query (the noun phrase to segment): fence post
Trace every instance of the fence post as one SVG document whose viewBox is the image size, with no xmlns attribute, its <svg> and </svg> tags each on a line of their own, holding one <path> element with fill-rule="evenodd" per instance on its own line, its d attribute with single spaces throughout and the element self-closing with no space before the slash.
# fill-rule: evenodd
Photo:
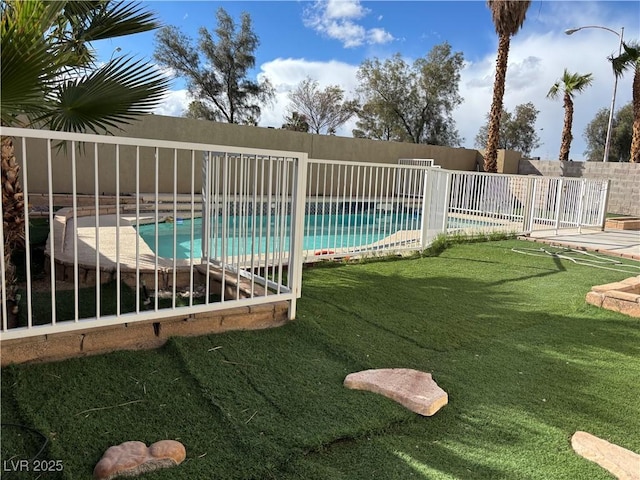
<svg viewBox="0 0 640 480">
<path fill-rule="evenodd" d="M 429 223 L 430 219 L 431 201 L 431 196 L 433 181 L 430 169 L 426 169 L 424 172 L 423 189 L 422 214 L 422 227 L 420 243 L 421 248 L 423 249 L 427 248 Z"/>
<path fill-rule="evenodd" d="M 4 238 L 4 227 L 0 231 L 0 302 L 0 309 L 1 331 L 6 332 L 8 328 L 8 309 L 7 300 L 8 288 L 6 284 L 6 271 L 7 265 L 5 265 L 5 253 L 4 249 L 5 245 Z M 2 202 L 0 202 L 0 218 L 4 218 L 3 207 Z M 27 197 L 24 201 L 28 201 Z"/>
<path fill-rule="evenodd" d="M 288 314 L 289 320 L 295 319 L 297 298 L 301 297 L 302 274 L 304 259 L 303 245 L 304 237 L 305 206 L 306 200 L 307 178 L 308 158 L 306 153 L 300 156 L 294 164 L 294 173 L 292 181 L 293 185 L 291 216 L 291 240 L 289 256 L 289 272 L 291 279 L 290 290 L 294 294 L 290 302 Z"/>
<path fill-rule="evenodd" d="M 533 217 L 535 205 L 535 188 L 536 182 L 534 177 L 528 177 L 526 184 L 526 195 L 523 207 L 523 223 L 522 227 L 525 234 L 530 234 L 532 230 Z"/>
<path fill-rule="evenodd" d="M 208 263 L 210 256 L 209 248 L 211 212 L 210 210 L 211 194 L 211 152 L 203 152 L 201 188 L 202 218 L 201 227 L 201 264 Z"/>
<path fill-rule="evenodd" d="M 555 219 L 555 233 L 557 236 L 560 224 L 561 207 L 563 196 L 563 178 L 560 178 L 557 185 L 555 208 L 556 212 Z"/>
<path fill-rule="evenodd" d="M 584 222 L 583 216 L 584 214 L 585 201 L 586 191 L 586 186 L 587 180 L 583 178 L 581 182 L 580 200 L 578 208 L 578 233 L 582 233 L 582 226 Z"/>
<path fill-rule="evenodd" d="M 599 224 L 601 225 L 601 229 L 603 232 L 605 228 L 606 218 L 606 213 L 607 213 L 609 197 L 611 180 L 607 179 L 605 185 L 603 194 L 604 200 L 602 203 L 602 210 L 600 213 Z"/>
<path fill-rule="evenodd" d="M 441 226 L 442 230 L 442 233 L 447 234 L 447 229 L 449 212 L 451 192 L 453 173 L 447 170 L 446 175 L 446 182 L 444 195 L 443 202 L 443 221 Z"/>
</svg>

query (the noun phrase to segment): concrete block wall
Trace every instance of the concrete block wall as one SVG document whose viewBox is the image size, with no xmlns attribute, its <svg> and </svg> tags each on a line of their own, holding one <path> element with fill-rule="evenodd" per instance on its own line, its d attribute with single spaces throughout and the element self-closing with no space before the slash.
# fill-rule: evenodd
<svg viewBox="0 0 640 480">
<path fill-rule="evenodd" d="M 518 168 L 518 174 L 525 175 L 561 176 L 565 177 L 596 179 L 607 179 L 611 181 L 608 207 L 608 213 L 622 214 L 633 216 L 640 216 L 640 164 L 626 163 L 578 162 L 545 161 L 521 159 Z"/>
</svg>

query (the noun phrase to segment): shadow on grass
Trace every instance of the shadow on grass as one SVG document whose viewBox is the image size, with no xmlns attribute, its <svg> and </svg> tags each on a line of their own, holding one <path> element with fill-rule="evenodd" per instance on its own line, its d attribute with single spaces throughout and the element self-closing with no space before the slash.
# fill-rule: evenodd
<svg viewBox="0 0 640 480">
<path fill-rule="evenodd" d="M 155 441 L 168 437 L 185 442 L 188 458 L 180 467 L 148 476 L 157 479 L 218 478 L 231 479 L 404 479 L 408 478 L 537 479 L 609 479 L 605 471 L 573 454 L 568 440 L 575 430 L 585 430 L 632 450 L 640 451 L 640 405 L 630 400 L 638 397 L 640 331 L 636 320 L 584 305 L 584 295 L 593 282 L 605 283 L 622 278 L 611 272 L 590 272 L 569 264 L 561 271 L 551 260 L 508 255 L 509 242 L 501 246 L 459 246 L 435 258 L 305 270 L 303 296 L 298 305 L 298 320 L 279 329 L 171 340 L 163 349 L 150 352 L 123 352 L 44 365 L 27 365 L 3 370 L 3 409 L 7 392 L 17 416 L 52 439 L 48 458 L 65 460 L 65 478 L 84 478 L 108 446 L 128 440 Z M 376 394 L 342 388 L 345 375 L 365 368 L 408 367 L 430 372 L 449 395 L 449 404 L 431 418 L 420 417 Z M 464 261 L 467 256 L 484 262 Z"/>
</svg>

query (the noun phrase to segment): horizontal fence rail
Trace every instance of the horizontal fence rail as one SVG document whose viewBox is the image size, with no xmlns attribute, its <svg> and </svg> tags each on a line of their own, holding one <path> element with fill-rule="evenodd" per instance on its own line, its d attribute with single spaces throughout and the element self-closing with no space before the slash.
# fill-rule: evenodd
<svg viewBox="0 0 640 480">
<path fill-rule="evenodd" d="M 302 263 L 324 259 L 400 253 L 424 249 L 440 234 L 528 233 L 541 229 L 603 228 L 609 185 L 607 181 L 449 171 L 436 167 L 431 159 L 400 159 L 396 165 L 309 159 L 305 153 L 243 148 L 204 144 L 67 133 L 2 127 L 2 137 L 12 137 L 19 164 L 25 205 L 13 210 L 9 202 L 0 207 L 2 218 L 23 217 L 28 228 L 21 227 L 19 221 L 3 224 L 0 241 L 0 264 L 2 268 L 0 340 L 42 335 L 139 321 L 191 315 L 239 306 L 288 301 L 290 318 L 295 317 L 296 300 L 301 295 Z M 29 179 L 36 165 L 45 165 L 49 191 L 30 192 Z M 141 178 L 153 179 L 153 191 L 140 192 Z M 99 188 L 111 181 L 116 196 L 104 196 Z M 67 190 L 53 192 L 54 179 L 66 181 Z M 23 236 L 27 249 L 10 240 Z M 178 190 L 178 184 L 191 186 L 188 192 Z"/>
</svg>

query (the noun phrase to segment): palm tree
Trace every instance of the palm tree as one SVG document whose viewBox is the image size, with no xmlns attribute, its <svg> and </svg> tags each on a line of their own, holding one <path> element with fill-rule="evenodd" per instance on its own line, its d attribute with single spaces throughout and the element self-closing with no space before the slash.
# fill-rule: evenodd
<svg viewBox="0 0 640 480">
<path fill-rule="evenodd" d="M 497 148 L 499 139 L 500 121 L 503 109 L 503 103 L 509 50 L 511 37 L 516 34 L 524 22 L 526 14 L 531 2 L 527 0 L 522 1 L 516 0 L 487 0 L 487 4 L 492 13 L 492 17 L 496 32 L 499 37 L 495 78 L 489 124 L 487 144 L 484 163 L 484 170 L 488 172 L 497 172 Z"/>
<path fill-rule="evenodd" d="M 133 120 L 139 115 L 148 112 L 161 101 L 167 89 L 168 81 L 154 66 L 128 56 L 117 56 L 98 66 L 95 52 L 89 45 L 93 41 L 148 31 L 160 27 L 154 15 L 135 3 L 114 2 L 110 0 L 68 1 L 49 2 L 42 0 L 3 0 L 0 5 L 1 21 L 1 67 L 0 119 L 3 126 L 35 127 L 80 132 L 108 133 Z M 1 169 L 5 278 L 8 293 L 6 298 L 11 326 L 15 326 L 17 311 L 15 269 L 11 260 L 12 253 L 24 243 L 24 199 L 19 179 L 19 166 L 15 158 L 12 138 L 3 136 L 1 140 Z"/>
<path fill-rule="evenodd" d="M 636 163 L 640 163 L 640 44 L 636 43 L 630 44 L 623 43 L 624 51 L 618 57 L 610 58 L 614 71 L 617 76 L 622 76 L 627 69 L 632 69 L 634 73 L 632 88 L 633 120 L 632 137 L 630 152 L 630 162 Z"/>
<path fill-rule="evenodd" d="M 565 68 L 562 78 L 555 83 L 548 92 L 547 97 L 555 100 L 561 94 L 563 94 L 563 103 L 565 111 L 559 159 L 561 161 L 569 161 L 569 156 L 570 146 L 573 138 L 571 134 L 574 108 L 573 101 L 575 93 L 579 93 L 592 84 L 592 73 L 582 75 L 575 73 L 571 74 Z"/>
</svg>

